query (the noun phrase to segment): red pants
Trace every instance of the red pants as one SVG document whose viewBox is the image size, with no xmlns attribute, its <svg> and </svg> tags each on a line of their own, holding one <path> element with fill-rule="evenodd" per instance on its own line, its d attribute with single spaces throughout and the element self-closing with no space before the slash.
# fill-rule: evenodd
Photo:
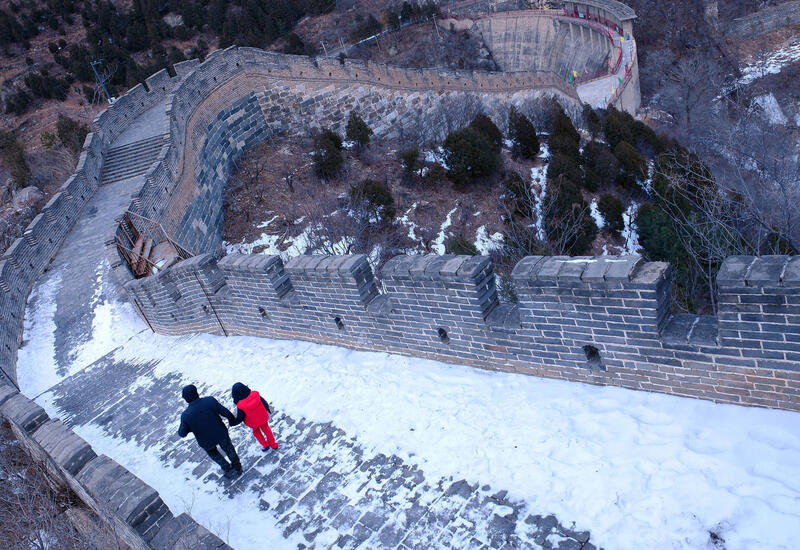
<svg viewBox="0 0 800 550">
<path fill-rule="evenodd" d="M 259 427 L 253 428 L 253 433 L 256 438 L 262 446 L 262 447 L 266 449 L 268 445 L 274 449 L 278 449 L 278 445 L 268 424 L 269 423 L 265 423 Z M 266 435 L 266 440 L 264 436 L 264 435 Z"/>
</svg>

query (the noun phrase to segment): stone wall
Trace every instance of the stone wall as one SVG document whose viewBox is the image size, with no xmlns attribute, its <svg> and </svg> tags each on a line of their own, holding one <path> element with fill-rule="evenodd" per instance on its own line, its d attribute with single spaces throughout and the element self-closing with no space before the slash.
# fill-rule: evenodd
<svg viewBox="0 0 800 550">
<path fill-rule="evenodd" d="M 211 53 L 202 64 L 192 66 L 166 100 L 165 144 L 156 162 L 145 175 L 145 183 L 128 210 L 160 222 L 170 234 L 194 254 L 213 251 L 221 242 L 222 190 L 228 176 L 230 164 L 244 149 L 272 134 L 306 134 L 314 127 L 330 126 L 343 132 L 348 112 L 356 108 L 378 136 L 425 140 L 443 138 L 453 113 L 449 107 L 467 96 L 497 120 L 505 119 L 507 107 L 545 94 L 558 96 L 569 110 L 578 113 L 581 106 L 574 88 L 550 71 L 509 74 L 427 69 L 403 69 L 379 64 L 348 60 L 343 64 L 334 59 L 316 59 L 272 53 L 257 49 L 233 47 Z M 130 278 L 113 249 L 109 255 L 119 285 Z M 113 233 L 107 242 L 114 243 Z"/>
<path fill-rule="evenodd" d="M 185 514 L 174 517 L 157 492 L 107 456 L 97 456 L 89 444 L 58 420 L 49 418 L 43 409 L 19 392 L 16 383 L 16 358 L 23 336 L 23 323 L 28 297 L 38 276 L 45 271 L 100 184 L 104 153 L 114 138 L 122 134 L 139 115 L 166 99 L 180 80 L 198 62 L 192 61 L 176 65 L 177 77 L 171 77 L 164 70 L 147 79 L 146 86 L 138 85 L 95 119 L 95 132 L 88 134 L 74 173 L 5 253 L 0 261 L 0 404 L 0 418 L 7 420 L 27 453 L 44 465 L 51 482 L 58 486 L 70 488 L 133 550 L 202 549 L 224 549 L 228 546 Z"/>
<path fill-rule="evenodd" d="M 381 273 L 382 293 L 364 256 L 303 256 L 292 259 L 284 266 L 279 256 L 231 255 L 218 259 L 208 254 L 189 259 L 155 276 L 128 282 L 124 288 L 157 332 L 168 334 L 207 333 L 305 340 L 363 350 L 382 351 L 506 371 L 708 399 L 718 402 L 800 410 L 800 257 L 729 257 L 717 278 L 720 288 L 720 317 L 670 314 L 671 269 L 668 263 L 643 262 L 640 257 L 603 257 L 593 258 L 529 257 L 520 262 L 512 273 L 518 304 L 499 302 L 492 263 L 486 256 L 399 256 L 388 261 Z"/>
<path fill-rule="evenodd" d="M 729 36 L 741 38 L 752 38 L 771 31 L 779 29 L 786 26 L 794 25 L 800 23 L 800 1 L 793 1 L 764 9 L 748 16 L 736 19 L 729 23 L 726 31 Z"/>
<path fill-rule="evenodd" d="M 132 550 L 221 550 L 231 548 L 184 513 L 175 518 L 156 491 L 112 459 L 104 455 L 98 456 L 89 444 L 58 420 L 50 419 L 43 409 L 8 385 L 0 384 L 0 418 L 8 421 L 18 440 L 29 455 L 44 465 L 50 481 L 57 487 L 69 488 L 109 526 L 111 531 Z M 116 547 L 116 541 L 108 541 L 109 547 Z"/>
</svg>

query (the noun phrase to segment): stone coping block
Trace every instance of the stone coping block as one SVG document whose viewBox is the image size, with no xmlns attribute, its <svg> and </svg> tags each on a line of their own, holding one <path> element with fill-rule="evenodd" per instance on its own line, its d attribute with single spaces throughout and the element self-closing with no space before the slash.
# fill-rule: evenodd
<svg viewBox="0 0 800 550">
<path fill-rule="evenodd" d="M 37 441 L 41 446 L 63 470 L 74 476 L 84 465 L 97 456 L 91 446 L 73 431 L 62 424 L 60 420 L 49 420 L 40 426 L 33 435 L 33 439 Z"/>
<path fill-rule="evenodd" d="M 330 275 L 351 276 L 360 270 L 370 269 L 366 256 L 362 254 L 355 255 L 343 255 L 339 256 L 327 255 L 307 255 L 292 257 L 284 266 L 285 271 L 290 274 L 299 274 L 314 275 L 318 276 L 328 274 Z"/>
<path fill-rule="evenodd" d="M 388 260 L 381 270 L 381 274 L 384 279 L 424 281 L 438 280 L 456 282 L 474 283 L 479 280 L 483 279 L 491 273 L 492 263 L 488 256 L 450 255 L 441 255 L 430 254 L 426 255 L 415 255 L 397 256 Z"/>
<path fill-rule="evenodd" d="M 0 406 L 13 396 L 19 393 L 17 389 L 10 384 L 0 382 Z"/>
<path fill-rule="evenodd" d="M 654 273 L 663 270 L 661 263 L 653 262 L 646 263 L 640 255 L 624 255 L 622 256 L 579 257 L 559 256 L 530 256 L 522 259 L 514 268 L 512 272 L 512 279 L 521 283 L 526 281 L 575 282 L 626 282 L 631 281 L 646 282 L 647 278 L 641 278 L 640 273 L 647 269 L 646 273 Z"/>
<path fill-rule="evenodd" d="M 20 427 L 26 432 L 31 434 L 50 419 L 44 409 L 31 400 L 19 393 L 16 393 L 6 400 L 0 407 L 0 412 Z"/>
<path fill-rule="evenodd" d="M 771 286 L 796 287 L 800 286 L 800 257 L 783 255 L 766 255 L 762 256 L 730 256 L 726 258 L 717 275 L 717 284 L 721 287 L 762 287 Z"/>
<path fill-rule="evenodd" d="M 274 255 L 246 254 L 229 254 L 219 260 L 217 265 L 221 268 L 244 270 L 251 272 L 261 272 L 266 273 L 284 265 L 280 256 Z"/>
<path fill-rule="evenodd" d="M 164 504 L 155 490 L 118 463 L 104 454 L 90 460 L 78 474 L 76 478 L 86 489 L 89 494 L 99 502 L 109 506 L 124 521 L 134 528 L 144 521 L 146 511 L 153 508 L 155 503 L 159 506 Z"/>
<path fill-rule="evenodd" d="M 178 515 L 162 526 L 150 542 L 150 546 L 155 550 L 232 550 L 232 548 L 185 513 Z"/>
</svg>

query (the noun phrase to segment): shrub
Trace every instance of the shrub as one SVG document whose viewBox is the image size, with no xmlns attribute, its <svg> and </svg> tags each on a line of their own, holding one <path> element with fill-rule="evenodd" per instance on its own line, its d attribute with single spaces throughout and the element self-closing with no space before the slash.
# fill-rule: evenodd
<svg viewBox="0 0 800 550">
<path fill-rule="evenodd" d="M 413 173 L 416 169 L 419 156 L 419 152 L 418 148 L 415 147 L 404 150 L 401 154 L 401 157 L 404 170 L 407 174 Z"/>
<path fill-rule="evenodd" d="M 40 135 L 40 141 L 43 147 L 48 151 L 55 145 L 56 135 L 46 131 L 43 131 Z"/>
<path fill-rule="evenodd" d="M 621 201 L 610 194 L 603 194 L 598 201 L 598 209 L 604 218 L 606 228 L 615 235 L 619 235 L 624 227 L 623 213 L 625 209 Z"/>
<path fill-rule="evenodd" d="M 69 88 L 69 83 L 68 79 L 62 79 L 51 76 L 43 69 L 40 73 L 32 73 L 25 76 L 24 81 L 34 97 L 48 99 L 57 99 L 62 101 L 66 98 Z"/>
<path fill-rule="evenodd" d="M 464 255 L 478 255 L 479 251 L 475 245 L 463 236 L 457 235 L 449 238 L 445 243 L 445 249 L 447 254 Z"/>
<path fill-rule="evenodd" d="M 396 216 L 396 210 L 394 200 L 390 190 L 384 183 L 374 180 L 366 179 L 351 187 L 350 193 L 351 199 L 353 204 L 366 203 L 383 221 L 391 221 Z"/>
<path fill-rule="evenodd" d="M 377 34 L 381 32 L 382 26 L 380 22 L 370 13 L 366 20 L 362 20 L 350 34 L 351 41 L 356 42 Z"/>
<path fill-rule="evenodd" d="M 647 171 L 647 165 L 645 160 L 632 145 L 624 141 L 620 141 L 614 149 L 614 154 L 619 162 L 620 168 L 618 175 L 617 181 L 619 185 L 625 188 L 630 188 L 635 187 L 637 181 L 646 177 Z"/>
<path fill-rule="evenodd" d="M 8 131 L 0 129 L 0 160 L 3 166 L 10 175 L 13 183 L 15 187 L 24 187 L 27 183 L 30 176 L 30 170 L 24 156 L 24 149 L 14 134 Z"/>
<path fill-rule="evenodd" d="M 498 167 L 500 163 L 499 155 L 490 142 L 484 135 L 468 127 L 459 131 L 451 132 L 443 143 L 446 161 L 449 168 L 448 175 L 456 184 L 465 185 L 479 178 L 490 176 Z"/>
<path fill-rule="evenodd" d="M 579 151 L 580 139 L 580 135 L 574 127 L 570 119 L 559 105 L 556 104 L 553 122 L 553 130 L 549 140 L 550 153 L 554 155 L 559 153 L 568 157 L 574 160 L 576 164 L 580 162 L 580 155 Z"/>
<path fill-rule="evenodd" d="M 509 113 L 508 123 L 510 139 L 514 142 L 512 154 L 526 159 L 533 159 L 538 155 L 540 148 L 539 140 L 534 126 L 528 118 L 517 110 L 512 106 Z"/>
<path fill-rule="evenodd" d="M 585 173 L 584 176 L 584 187 L 590 191 L 596 191 L 600 185 L 608 186 L 616 182 L 619 171 L 619 165 L 617 160 L 612 151 L 605 144 L 595 141 L 591 141 L 584 147 L 582 156 Z"/>
<path fill-rule="evenodd" d="M 323 178 L 331 178 L 338 174 L 344 160 L 339 146 L 333 141 L 329 135 L 322 133 L 315 140 L 315 150 L 313 156 L 313 160 L 317 174 Z"/>
<path fill-rule="evenodd" d="M 423 177 L 423 184 L 427 187 L 438 187 L 444 182 L 448 174 L 446 169 L 439 163 L 434 163 L 427 167 Z"/>
<path fill-rule="evenodd" d="M 625 141 L 629 143 L 633 142 L 633 134 L 628 120 L 624 115 L 628 113 L 622 113 L 614 108 L 609 106 L 603 125 L 603 130 L 605 135 L 606 141 L 613 150 L 621 141 Z"/>
<path fill-rule="evenodd" d="M 547 172 L 547 179 L 552 181 L 557 179 L 560 175 L 575 183 L 582 181 L 582 173 L 578 165 L 572 158 L 568 157 L 561 153 L 557 153 L 551 158 Z"/>
<path fill-rule="evenodd" d="M 367 145 L 373 132 L 356 111 L 351 111 L 348 120 L 346 127 L 346 135 L 348 140 L 356 142 L 361 148 Z"/>
<path fill-rule="evenodd" d="M 563 176 L 561 176 L 547 186 L 546 201 L 549 206 L 545 214 L 545 229 L 549 240 L 563 244 L 563 252 L 572 255 L 582 255 L 589 251 L 598 231 L 597 225 L 589 214 L 587 202 L 583 199 L 578 185 Z"/>
<path fill-rule="evenodd" d="M 586 127 L 593 139 L 597 137 L 602 130 L 602 124 L 597 111 L 587 104 L 584 104 L 583 115 Z"/>
<path fill-rule="evenodd" d="M 561 154 L 573 160 L 577 165 L 580 161 L 580 155 L 579 142 L 573 141 L 570 137 L 563 135 L 551 135 L 549 141 L 549 147 L 551 155 Z"/>
<path fill-rule="evenodd" d="M 31 97 L 26 91 L 18 89 L 6 98 L 5 106 L 4 109 L 6 114 L 21 114 L 26 111 L 31 102 Z"/>
<path fill-rule="evenodd" d="M 287 36 L 287 44 L 284 48 L 284 53 L 298 55 L 309 55 L 313 53 L 313 48 L 311 48 L 306 44 L 303 41 L 296 33 L 292 32 Z"/>
<path fill-rule="evenodd" d="M 336 132 L 330 128 L 322 129 L 321 136 L 331 141 L 337 149 L 341 151 L 343 147 L 343 141 L 340 135 Z"/>
<path fill-rule="evenodd" d="M 56 132 L 59 139 L 66 149 L 74 153 L 78 153 L 82 148 L 89 131 L 86 125 L 72 119 L 59 114 L 56 124 Z"/>
<path fill-rule="evenodd" d="M 533 213 L 532 210 L 533 205 L 530 196 L 528 185 L 516 171 L 510 171 L 502 182 L 505 189 L 505 198 L 506 202 L 510 207 L 511 212 L 516 216 L 527 217 L 531 217 Z"/>
<path fill-rule="evenodd" d="M 566 137 L 576 142 L 580 142 L 580 134 L 575 128 L 570 118 L 566 114 L 563 109 L 559 106 L 557 107 L 553 122 L 553 134 Z"/>
<path fill-rule="evenodd" d="M 396 30 L 400 28 L 400 15 L 396 11 L 392 10 L 386 10 L 384 13 L 384 17 L 388 26 L 393 30 Z"/>
<path fill-rule="evenodd" d="M 489 142 L 497 153 L 500 152 L 502 145 L 502 133 L 489 117 L 483 114 L 478 114 L 473 119 L 469 126 L 469 127 L 485 137 Z"/>
</svg>

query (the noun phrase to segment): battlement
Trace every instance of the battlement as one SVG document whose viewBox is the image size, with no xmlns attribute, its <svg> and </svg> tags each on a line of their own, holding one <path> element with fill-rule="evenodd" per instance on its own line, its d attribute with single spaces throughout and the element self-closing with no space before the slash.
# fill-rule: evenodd
<svg viewBox="0 0 800 550">
<path fill-rule="evenodd" d="M 645 262 L 639 257 L 526 257 L 514 268 L 512 276 L 518 303 L 499 302 L 492 262 L 487 256 L 396 256 L 381 269 L 382 292 L 364 256 L 299 256 L 284 264 L 278 256 L 229 255 L 219 260 L 207 253 L 151 277 L 129 281 L 124 288 L 156 331 L 169 334 L 201 332 L 303 340 L 422 357 L 486 368 L 709 399 L 713 401 L 800 410 L 800 287 L 796 283 L 800 261 L 790 257 L 730 258 L 721 271 L 720 317 L 670 314 L 671 267 L 664 262 Z M 727 293 L 725 279 L 747 263 L 749 293 Z"/>
</svg>

